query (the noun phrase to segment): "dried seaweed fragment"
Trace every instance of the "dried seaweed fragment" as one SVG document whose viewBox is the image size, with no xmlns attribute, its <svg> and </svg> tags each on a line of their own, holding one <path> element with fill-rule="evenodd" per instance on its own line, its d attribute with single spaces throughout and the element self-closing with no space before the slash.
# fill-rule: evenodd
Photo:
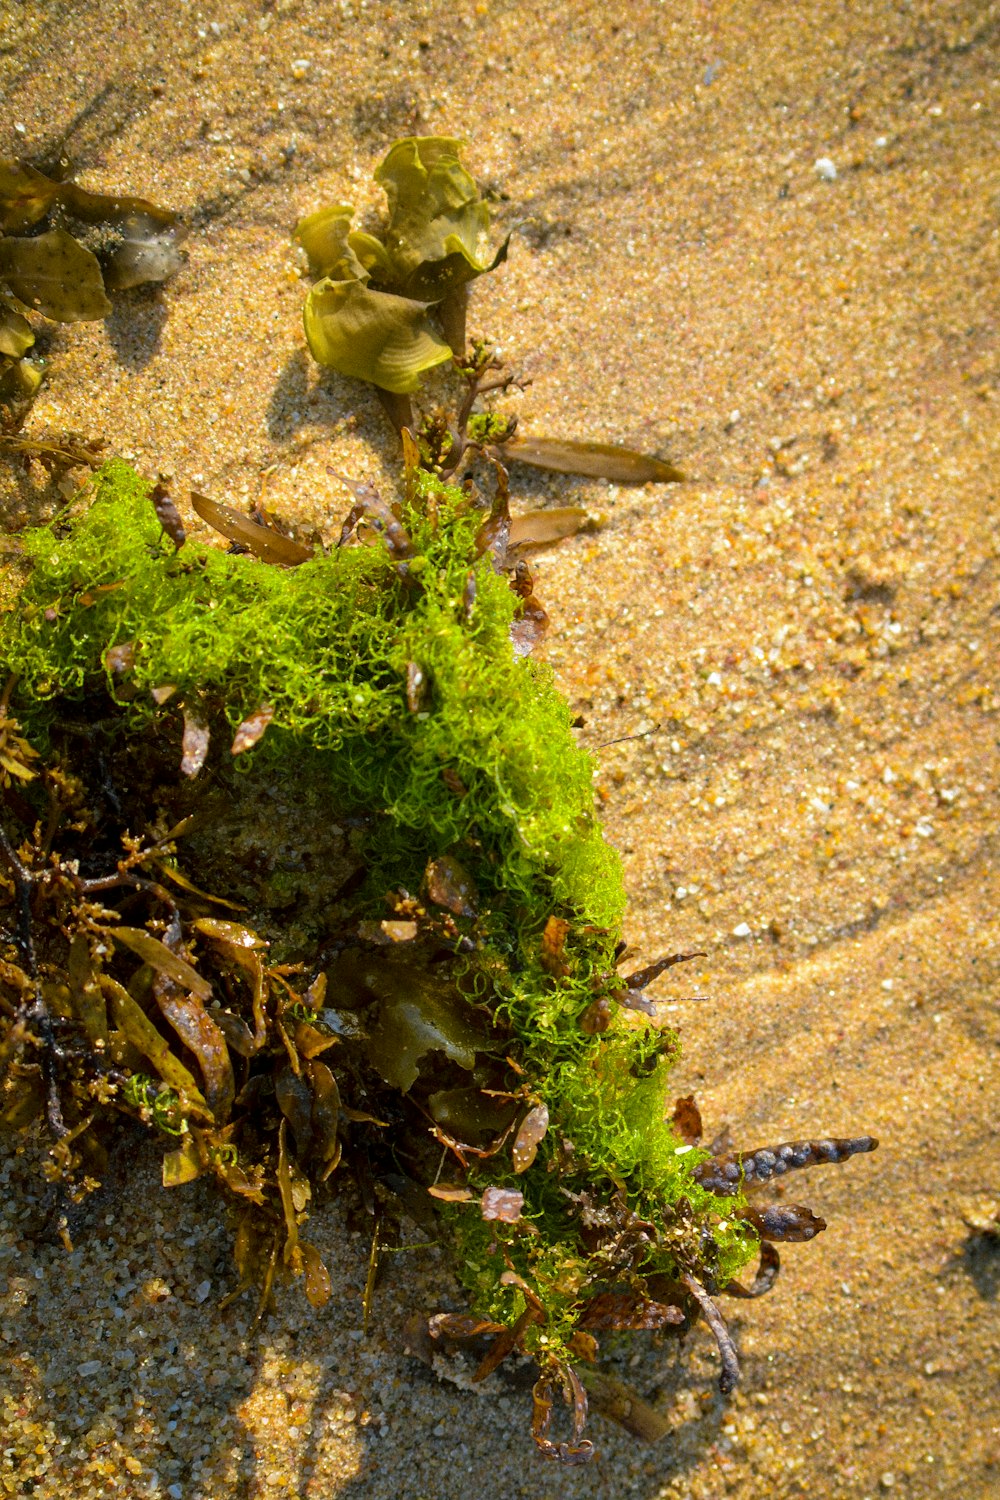
<svg viewBox="0 0 1000 1500">
<path fill-rule="evenodd" d="M 112 309 L 106 292 L 167 279 L 180 265 L 178 246 L 183 234 L 176 215 L 142 199 L 90 193 L 71 181 L 55 182 L 26 163 L 0 159 L 0 400 L 31 399 L 42 378 L 41 367 L 32 361 L 30 351 L 36 339 L 22 308 L 56 321 L 65 323 L 105 318 Z"/>
<path fill-rule="evenodd" d="M 736 1386 L 741 1376 L 735 1346 L 724 1319 L 706 1290 L 690 1273 L 682 1272 L 679 1279 L 695 1299 L 716 1340 L 723 1366 L 719 1381 L 720 1392 L 724 1395 L 729 1394 Z"/>
<path fill-rule="evenodd" d="M 699 1164 L 695 1169 L 695 1176 L 702 1186 L 722 1195 L 730 1195 L 782 1175 L 789 1171 L 821 1163 L 841 1163 L 856 1154 L 876 1150 L 878 1143 L 874 1137 L 858 1137 L 784 1143 L 777 1146 L 727 1154 Z"/>
<path fill-rule="evenodd" d="M 780 1257 L 773 1244 L 766 1240 L 762 1240 L 760 1248 L 760 1256 L 758 1268 L 753 1281 L 748 1287 L 733 1279 L 720 1289 L 724 1294 L 743 1299 L 753 1299 L 763 1295 L 770 1291 L 776 1281 L 780 1268 Z"/>
<path fill-rule="evenodd" d="M 507 460 L 551 471 L 605 479 L 625 484 L 666 483 L 682 482 L 686 476 L 672 465 L 660 459 L 621 446 L 596 442 L 520 436 L 503 444 L 503 452 Z"/>
<path fill-rule="evenodd" d="M 685 1323 L 685 1316 L 682 1309 L 631 1293 L 619 1293 L 605 1292 L 590 1299 L 580 1320 L 580 1326 L 592 1331 L 647 1331 Z"/>
<path fill-rule="evenodd" d="M 572 1465 L 588 1462 L 593 1456 L 594 1448 L 590 1440 L 582 1438 L 588 1407 L 586 1392 L 578 1376 L 570 1365 L 551 1372 L 546 1370 L 536 1382 L 532 1390 L 533 1413 L 532 1420 L 532 1437 L 541 1456 Z M 553 1409 L 552 1389 L 557 1380 L 563 1388 L 566 1400 L 572 1407 L 572 1437 L 570 1442 L 553 1442 L 548 1435 L 551 1425 Z"/>
<path fill-rule="evenodd" d="M 256 556 L 268 562 L 286 566 L 297 566 L 312 557 L 312 550 L 270 527 L 262 525 L 227 505 L 193 491 L 190 497 L 193 508 L 202 519 L 232 541 L 244 546 Z"/>
</svg>

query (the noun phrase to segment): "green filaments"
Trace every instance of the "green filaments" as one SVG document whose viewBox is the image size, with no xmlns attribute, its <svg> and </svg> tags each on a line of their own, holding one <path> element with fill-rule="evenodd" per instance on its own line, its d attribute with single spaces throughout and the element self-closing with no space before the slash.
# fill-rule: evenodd
<svg viewBox="0 0 1000 1500">
<path fill-rule="evenodd" d="M 402 576 L 382 545 L 347 547 L 287 570 L 188 541 L 177 554 L 161 533 L 144 481 L 119 462 L 103 471 L 92 506 L 66 530 L 57 525 L 27 532 L 22 545 L 34 567 L 0 638 L 7 668 L 18 675 L 23 720 L 36 734 L 45 727 L 46 704 L 81 698 L 97 684 L 111 685 L 138 730 L 156 717 L 153 690 L 175 688 L 168 710 L 178 701 L 205 718 L 221 712 L 233 728 L 264 704 L 274 715 L 261 747 L 243 758 L 319 753 L 330 790 L 351 806 L 384 814 L 376 858 L 387 876 L 393 859 L 440 852 L 471 836 L 485 849 L 482 874 L 491 887 L 535 899 L 540 879 L 550 886 L 550 896 L 594 924 L 617 926 L 624 906 L 619 864 L 594 819 L 590 759 L 572 740 L 569 710 L 544 669 L 514 658 L 508 635 L 517 600 L 474 541 L 484 519 L 459 490 L 439 487 L 434 509 L 415 508 L 403 517 L 417 552 Z M 130 665 L 115 688 L 108 649 L 128 645 Z M 415 669 L 423 686 L 419 698 L 406 692 Z"/>
<path fill-rule="evenodd" d="M 364 884 L 345 918 L 352 934 L 386 916 L 386 892 L 421 893 L 433 861 L 456 860 L 475 888 L 475 910 L 441 984 L 482 1028 L 484 1093 L 506 1097 L 517 1121 L 533 1108 L 548 1113 L 534 1163 L 517 1173 L 510 1147 L 469 1160 L 472 1201 L 444 1209 L 460 1275 L 480 1312 L 510 1326 L 526 1310 L 525 1292 L 503 1274 L 512 1267 L 545 1310 L 524 1332 L 524 1344 L 541 1360 L 564 1358 L 584 1304 L 608 1285 L 644 1295 L 645 1278 L 689 1272 L 722 1287 L 751 1259 L 756 1247 L 738 1196 L 722 1200 L 701 1188 L 691 1170 L 706 1154 L 681 1142 L 670 1123 L 669 1080 L 677 1038 L 621 1011 L 615 961 L 624 906 L 621 867 L 595 819 L 591 758 L 574 742 L 570 710 L 545 669 L 514 655 L 510 631 L 520 601 L 480 548 L 484 516 L 463 491 L 411 474 L 412 500 L 396 511 L 408 546 L 350 545 L 290 569 L 189 541 L 176 552 L 161 530 L 145 483 L 120 462 L 101 472 L 88 510 L 23 537 L 31 572 L 0 628 L 3 666 L 18 678 L 14 706 L 27 734 L 42 749 L 59 722 L 95 703 L 144 743 L 177 744 L 179 778 L 180 707 L 211 727 L 217 755 L 228 761 L 230 732 L 264 706 L 273 714 L 262 739 L 235 763 L 290 789 L 288 800 L 355 819 Z M 524 1194 L 518 1222 L 483 1220 L 478 1195 L 492 1185 Z M 604 1250 L 591 1253 L 581 1229 L 591 1202 L 607 1214 Z M 166 1130 L 175 1128 L 166 1094 L 150 1092 L 135 1100 Z"/>
</svg>

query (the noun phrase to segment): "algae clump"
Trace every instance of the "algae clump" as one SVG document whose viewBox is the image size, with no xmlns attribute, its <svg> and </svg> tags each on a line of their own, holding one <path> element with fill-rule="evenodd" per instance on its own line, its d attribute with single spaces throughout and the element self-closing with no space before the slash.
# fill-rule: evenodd
<svg viewBox="0 0 1000 1500">
<path fill-rule="evenodd" d="M 705 1292 L 726 1288 L 759 1247 L 738 1186 L 713 1191 L 698 1178 L 709 1157 L 672 1119 L 667 1085 L 677 1043 L 638 991 L 672 959 L 626 981 L 617 974 L 624 895 L 620 863 L 595 818 L 591 758 L 574 740 L 570 710 L 545 668 L 516 653 L 512 636 L 525 605 L 490 546 L 491 527 L 467 491 L 411 469 L 404 501 L 368 511 L 368 536 L 289 568 L 163 534 L 146 481 L 117 461 L 97 475 L 88 506 L 22 537 L 26 578 L 0 630 L 8 690 L 4 708 L 46 768 L 4 805 L 4 889 L 14 940 L 7 945 L 0 1036 L 6 1125 L 46 1115 L 68 1180 L 100 1172 L 103 1122 L 114 1106 L 162 1131 L 167 1185 L 212 1172 L 242 1207 L 235 1248 L 241 1288 L 286 1270 L 303 1276 L 309 1300 L 321 1306 L 330 1286 L 317 1252 L 299 1234 L 317 1184 L 363 1159 L 436 1203 L 475 1316 L 431 1320 L 435 1337 L 471 1331 L 495 1337 L 483 1372 L 516 1347 L 537 1359 L 535 1442 L 552 1457 L 586 1457 L 578 1364 L 594 1359 L 597 1330 L 684 1324 Z M 575 1405 L 574 1441 L 554 1445 L 545 1434 L 554 1382 Z"/>
</svg>

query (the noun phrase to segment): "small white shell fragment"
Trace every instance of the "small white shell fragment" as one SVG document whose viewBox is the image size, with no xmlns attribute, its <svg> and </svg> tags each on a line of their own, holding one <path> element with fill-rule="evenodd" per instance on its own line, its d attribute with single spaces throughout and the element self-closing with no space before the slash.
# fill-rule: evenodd
<svg viewBox="0 0 1000 1500">
<path fill-rule="evenodd" d="M 829 157 L 823 157 L 817 158 L 814 164 L 814 169 L 818 176 L 827 181 L 834 181 L 838 177 L 837 168 L 833 160 Z"/>
</svg>

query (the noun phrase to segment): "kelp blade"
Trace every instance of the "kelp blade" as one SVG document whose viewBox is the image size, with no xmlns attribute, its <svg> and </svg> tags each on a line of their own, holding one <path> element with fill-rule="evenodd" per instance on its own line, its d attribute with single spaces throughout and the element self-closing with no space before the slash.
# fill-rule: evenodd
<svg viewBox="0 0 1000 1500">
<path fill-rule="evenodd" d="M 430 328 L 425 304 L 391 294 L 372 290 L 359 281 L 338 281 L 323 279 L 311 289 L 303 314 L 306 337 L 314 359 L 343 375 L 366 380 L 393 393 L 408 394 L 418 389 L 422 373 L 453 358 L 451 348 Z"/>
<path fill-rule="evenodd" d="M 489 214 L 473 179 L 459 160 L 460 140 L 443 137 L 410 137 L 395 143 L 374 175 L 386 192 L 391 214 L 385 237 L 398 280 L 398 288 L 416 296 L 420 275 L 430 276 L 432 289 L 426 300 L 440 300 L 453 288 L 493 267 L 477 260 L 478 241 L 489 228 Z"/>
<path fill-rule="evenodd" d="M 25 238 L 11 237 L 0 239 L 0 274 L 19 301 L 55 321 L 68 322 L 102 319 L 112 310 L 105 293 L 102 274 L 96 258 L 63 229 L 52 229 L 40 235 Z"/>
<path fill-rule="evenodd" d="M 538 437 L 518 438 L 502 446 L 501 451 L 505 461 L 514 461 L 551 471 L 605 479 L 624 484 L 673 483 L 684 481 L 686 475 L 666 461 L 618 445 Z"/>
</svg>

